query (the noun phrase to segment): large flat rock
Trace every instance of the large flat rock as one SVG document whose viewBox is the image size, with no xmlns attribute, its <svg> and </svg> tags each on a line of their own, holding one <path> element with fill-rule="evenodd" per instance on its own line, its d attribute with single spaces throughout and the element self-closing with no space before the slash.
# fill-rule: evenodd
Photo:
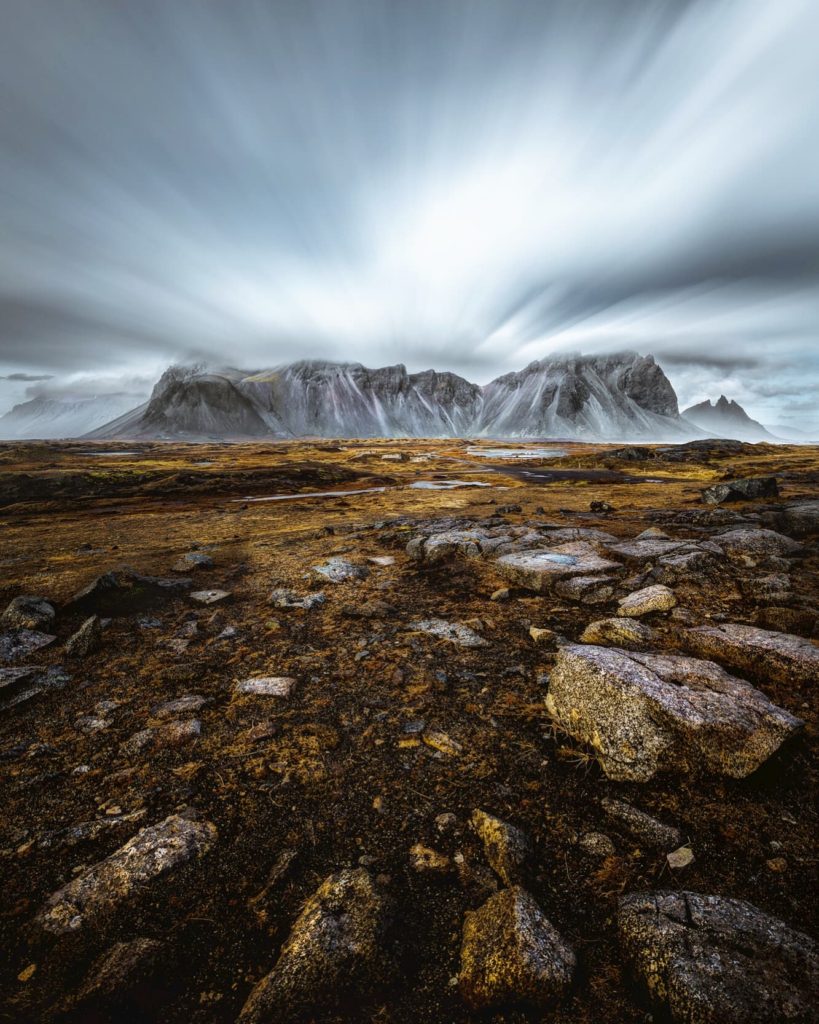
<svg viewBox="0 0 819 1024">
<path fill-rule="evenodd" d="M 538 592 L 546 591 L 558 580 L 573 576 L 588 576 L 622 570 L 620 563 L 601 557 L 590 543 L 580 541 L 556 546 L 547 550 L 534 549 L 504 555 L 497 559 L 494 564 L 499 574 L 513 584 Z"/>
<path fill-rule="evenodd" d="M 637 538 L 631 541 L 605 545 L 605 549 L 607 553 L 627 562 L 641 564 L 673 554 L 691 553 L 699 550 L 696 542 L 675 540 L 652 537 L 646 538 Z"/>
<path fill-rule="evenodd" d="M 144 828 L 108 858 L 91 866 L 52 895 L 38 915 L 37 922 L 45 932 L 57 935 L 74 933 L 115 910 L 135 892 L 161 875 L 210 849 L 217 837 L 216 827 L 211 823 L 192 820 L 176 815 L 172 815 L 158 824 Z"/>
<path fill-rule="evenodd" d="M 593 748 L 607 777 L 618 780 L 647 781 L 659 772 L 686 773 L 708 772 L 736 778 L 746 777 L 768 759 L 804 723 L 773 703 L 747 682 L 732 677 L 714 663 L 678 655 L 642 654 L 591 645 L 566 645 L 559 650 L 546 701 L 548 711 L 569 734 Z"/>
<path fill-rule="evenodd" d="M 791 557 L 797 555 L 803 550 L 801 544 L 789 537 L 772 530 L 761 528 L 740 528 L 715 536 L 713 540 L 725 553 L 728 557 L 735 560 L 748 559 L 753 561 L 769 557 Z"/>
<path fill-rule="evenodd" d="M 729 667 L 762 681 L 766 679 L 782 682 L 819 683 L 819 646 L 807 639 L 797 635 L 767 630 L 743 624 L 724 623 L 719 625 L 695 627 L 682 633 L 682 643 L 685 649 L 700 656 L 712 658 Z"/>
<path fill-rule="evenodd" d="M 804 1024 L 815 1020 L 819 987 L 819 952 L 812 939 L 744 901 L 690 892 L 651 892 L 626 895 L 619 902 L 618 927 L 622 946 L 635 971 L 645 985 L 658 1013 L 676 1024 Z"/>
</svg>

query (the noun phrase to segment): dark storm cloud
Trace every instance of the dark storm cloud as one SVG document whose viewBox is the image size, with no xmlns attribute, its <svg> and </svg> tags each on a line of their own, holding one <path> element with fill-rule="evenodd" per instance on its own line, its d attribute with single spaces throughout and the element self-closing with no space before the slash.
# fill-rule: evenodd
<svg viewBox="0 0 819 1024">
<path fill-rule="evenodd" d="M 45 374 L 30 374 L 22 372 L 14 373 L 0 376 L 0 380 L 19 382 L 43 381 L 52 379 L 53 375 Z"/>
<path fill-rule="evenodd" d="M 123 375 L 151 376 L 172 359 L 204 358 L 254 369 L 305 356 L 451 368 L 479 381 L 554 351 L 655 351 L 686 403 L 728 389 L 762 419 L 786 400 L 819 386 L 819 159 L 815 54 L 819 9 L 812 0 L 610 0 L 277 0 L 132 0 L 0 0 L 0 371 L 51 373 L 92 382 Z"/>
</svg>

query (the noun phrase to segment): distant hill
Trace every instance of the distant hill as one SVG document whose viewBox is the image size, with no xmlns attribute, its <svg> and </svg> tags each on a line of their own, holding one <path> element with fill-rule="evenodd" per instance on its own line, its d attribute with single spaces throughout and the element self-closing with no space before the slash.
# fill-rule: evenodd
<svg viewBox="0 0 819 1024">
<path fill-rule="evenodd" d="M 713 436 L 748 441 L 775 441 L 780 439 L 772 434 L 760 423 L 752 419 L 738 403 L 721 395 L 715 404 L 708 399 L 683 411 L 682 416 Z"/>
<path fill-rule="evenodd" d="M 121 416 L 134 408 L 139 403 L 139 398 L 131 394 L 120 393 L 90 397 L 62 398 L 40 396 L 16 405 L 9 411 L 0 417 L 0 439 L 53 439 L 78 437 Z"/>
<path fill-rule="evenodd" d="M 592 357 L 573 356 L 534 362 L 521 371 L 504 375 L 482 387 L 452 373 L 429 370 L 411 375 L 402 364 L 372 370 L 357 363 L 303 361 L 248 375 L 233 369 L 216 370 L 203 366 L 169 368 L 157 383 L 146 407 L 91 432 L 93 438 L 174 438 L 195 440 L 314 436 L 325 437 L 477 436 L 496 437 L 557 437 L 596 440 L 684 440 L 704 435 L 680 416 L 675 391 L 654 357 L 626 354 Z"/>
</svg>

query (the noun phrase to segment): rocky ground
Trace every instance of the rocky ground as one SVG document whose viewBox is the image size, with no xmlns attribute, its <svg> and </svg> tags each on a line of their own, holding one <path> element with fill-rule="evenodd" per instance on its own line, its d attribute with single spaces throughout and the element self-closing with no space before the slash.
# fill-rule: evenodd
<svg viewBox="0 0 819 1024">
<path fill-rule="evenodd" d="M 0 749 L 3 807 L 0 837 L 3 1019 L 18 1021 L 373 1021 L 744 1022 L 817 1020 L 815 799 L 819 607 L 819 450 L 712 442 L 672 447 L 563 446 L 565 457 L 503 462 L 461 442 L 354 441 L 271 445 L 5 445 L 0 450 L 3 576 L 0 633 Z"/>
</svg>

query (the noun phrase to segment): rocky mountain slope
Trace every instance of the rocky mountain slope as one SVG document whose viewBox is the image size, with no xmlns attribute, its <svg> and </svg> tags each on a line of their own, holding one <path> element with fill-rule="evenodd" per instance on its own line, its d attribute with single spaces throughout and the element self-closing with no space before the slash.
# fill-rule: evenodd
<svg viewBox="0 0 819 1024">
<path fill-rule="evenodd" d="M 686 409 L 682 415 L 697 426 L 715 436 L 748 441 L 771 441 L 777 439 L 760 423 L 752 419 L 738 403 L 721 395 L 716 403 L 707 400 Z"/>
<path fill-rule="evenodd" d="M 182 438 L 186 439 L 284 437 L 422 437 L 451 436 L 528 437 L 555 436 L 586 439 L 673 440 L 701 436 L 699 429 L 680 417 L 674 389 L 653 357 L 627 353 L 618 356 L 592 357 L 573 356 L 533 363 L 520 372 L 507 374 L 482 387 L 449 372 L 408 373 L 403 364 L 371 370 L 359 364 L 303 361 L 246 376 L 236 370 L 171 367 L 160 379 L 146 408 L 135 416 L 107 425 L 89 436 L 101 438 Z"/>
<path fill-rule="evenodd" d="M 0 417 L 0 438 L 9 439 L 39 438 L 44 439 L 68 438 L 80 436 L 106 424 L 132 410 L 139 400 L 134 395 L 122 393 L 70 399 L 39 396 L 17 405 Z"/>
</svg>

